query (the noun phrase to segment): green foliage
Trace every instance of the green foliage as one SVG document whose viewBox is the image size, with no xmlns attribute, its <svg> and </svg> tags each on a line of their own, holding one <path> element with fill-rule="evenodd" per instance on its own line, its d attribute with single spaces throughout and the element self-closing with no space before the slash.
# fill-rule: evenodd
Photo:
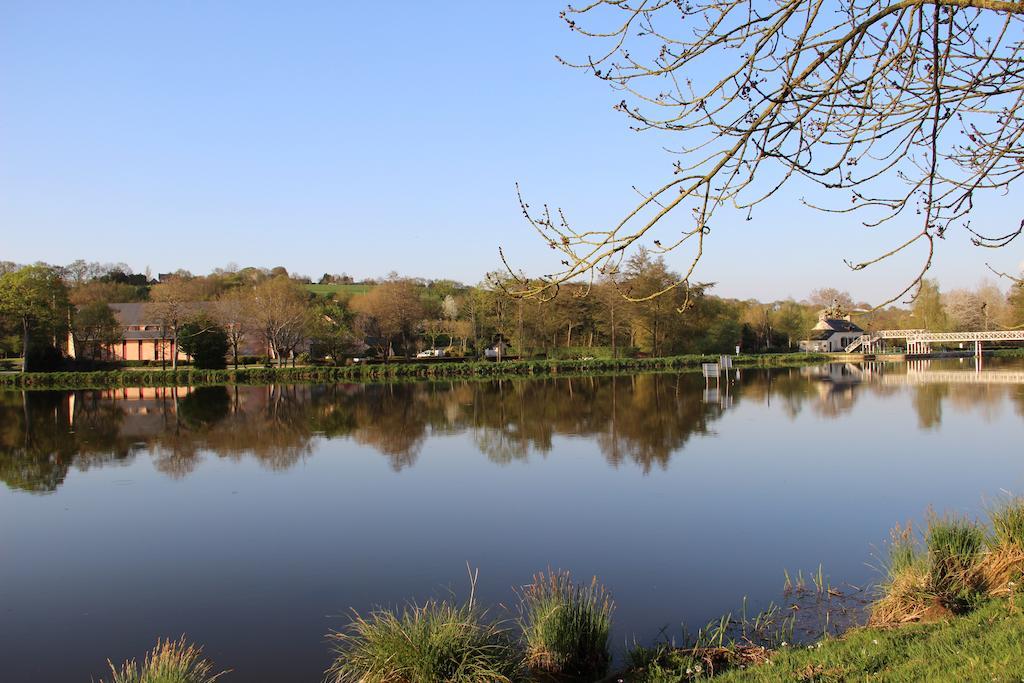
<svg viewBox="0 0 1024 683">
<path fill-rule="evenodd" d="M 158 640 L 155 648 L 147 653 L 141 665 L 134 660 L 126 661 L 119 669 L 108 661 L 111 671 L 110 683 L 212 683 L 228 672 L 213 673 L 213 665 L 202 656 L 202 648 L 189 644 L 183 636 L 179 641 Z"/>
<path fill-rule="evenodd" d="M 686 371 L 698 371 L 702 362 L 715 362 L 719 356 L 691 355 L 665 358 L 627 358 L 584 360 L 545 360 L 494 362 L 406 363 L 370 364 L 341 366 L 267 367 L 246 367 L 238 369 L 206 370 L 201 369 L 32 373 L 22 375 L 0 374 L 0 387 L 35 389 L 68 389 L 140 386 L 174 386 L 212 384 L 264 384 L 284 381 L 322 383 L 339 382 L 367 382 L 440 378 L 444 377 L 487 378 L 523 376 Z M 794 366 L 823 362 L 828 357 L 820 354 L 794 353 L 766 355 L 740 355 L 733 360 L 736 367 L 769 367 Z"/>
<path fill-rule="evenodd" d="M 523 589 L 521 596 L 521 624 L 526 645 L 527 660 L 531 668 L 554 673 L 578 676 L 599 675 L 606 671 L 610 658 L 608 642 L 614 605 L 608 594 L 595 578 L 587 585 L 574 584 L 569 572 L 551 571 L 535 575 L 533 583 Z"/>
<path fill-rule="evenodd" d="M 319 297 L 331 298 L 336 296 L 349 297 L 358 294 L 363 294 L 371 290 L 374 285 L 362 283 L 343 284 L 341 283 L 331 283 L 329 284 L 308 284 L 304 286 L 307 291 Z"/>
<path fill-rule="evenodd" d="M 926 541 L 931 587 L 947 606 L 959 606 L 971 598 L 977 589 L 972 576 L 979 555 L 985 544 L 985 532 L 980 526 L 967 520 L 954 517 L 936 518 L 930 520 L 926 537 Z"/>
<path fill-rule="evenodd" d="M 20 268 L 0 275 L 0 320 L 6 329 L 20 333 L 23 347 L 28 343 L 28 348 L 19 349 L 27 357 L 23 369 L 27 371 L 34 369 L 31 361 L 39 356 L 33 356 L 32 346 L 37 343 L 51 346 L 54 339 L 61 340 L 66 332 L 68 305 L 68 291 L 57 270 L 44 264 Z"/>
<path fill-rule="evenodd" d="M 946 331 L 949 327 L 948 315 L 942 302 L 942 298 L 937 281 L 925 279 L 920 284 L 913 306 L 913 316 L 914 326 L 934 331 Z"/>
<path fill-rule="evenodd" d="M 196 317 L 182 325 L 178 334 L 179 348 L 193 359 L 196 367 L 202 369 L 222 369 L 226 367 L 226 358 L 229 348 L 228 337 L 225 329 L 214 321 L 206 317 Z"/>
<path fill-rule="evenodd" d="M 894 683 L 915 683 L 919 681 L 1008 681 L 1024 679 L 1024 641 L 1020 636 L 1024 629 L 1024 613 L 1004 600 L 990 600 L 968 615 L 935 623 L 907 625 L 899 628 L 878 628 L 854 629 L 839 639 L 826 639 L 810 647 L 782 648 L 771 653 L 770 662 L 742 669 L 734 668 L 715 678 L 723 683 L 777 683 L 781 681 L 802 681 L 821 683 L 876 680 Z"/>
<path fill-rule="evenodd" d="M 325 673 L 328 683 L 434 683 L 438 681 L 457 683 L 508 683 L 519 680 L 522 672 L 522 654 L 503 625 L 489 621 L 471 598 L 466 604 L 455 605 L 447 601 L 432 600 L 422 605 L 411 605 L 399 612 L 381 609 L 365 617 L 357 614 L 347 630 L 328 634 L 334 650 L 334 661 Z"/>
<path fill-rule="evenodd" d="M 997 545 L 1006 545 L 1024 549 L 1024 499 L 1014 498 L 1004 502 L 990 511 L 989 515 L 992 523 L 994 534 L 994 539 Z"/>
<path fill-rule="evenodd" d="M 74 339 L 76 356 L 80 358 L 86 358 L 97 359 L 101 357 L 103 345 L 112 343 L 120 338 L 121 328 L 111 308 L 104 302 L 90 302 L 82 305 L 75 309 L 72 326 L 72 334 Z"/>
</svg>

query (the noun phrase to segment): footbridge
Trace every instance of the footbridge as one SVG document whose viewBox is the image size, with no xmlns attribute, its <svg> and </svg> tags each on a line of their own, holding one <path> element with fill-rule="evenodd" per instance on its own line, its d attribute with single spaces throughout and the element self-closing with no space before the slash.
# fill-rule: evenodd
<svg viewBox="0 0 1024 683">
<path fill-rule="evenodd" d="M 921 329 L 911 330 L 886 330 L 865 334 L 846 348 L 847 353 L 863 347 L 865 353 L 873 353 L 880 349 L 884 339 L 906 339 L 906 355 L 922 355 L 932 353 L 932 344 L 973 343 L 975 355 L 980 355 L 984 342 L 1024 342 L 1024 330 L 969 331 L 961 332 L 932 332 Z"/>
<path fill-rule="evenodd" d="M 845 351 L 850 353 L 854 352 L 858 349 L 863 348 L 865 353 L 875 353 L 881 349 L 885 340 L 906 339 L 913 335 L 926 333 L 928 330 L 920 329 L 905 329 L 901 330 L 884 330 L 866 333 L 847 346 Z"/>
</svg>

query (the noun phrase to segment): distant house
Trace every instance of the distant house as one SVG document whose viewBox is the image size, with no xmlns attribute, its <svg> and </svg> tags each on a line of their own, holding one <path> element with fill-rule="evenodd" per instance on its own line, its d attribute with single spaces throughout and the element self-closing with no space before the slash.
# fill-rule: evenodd
<svg viewBox="0 0 1024 683">
<path fill-rule="evenodd" d="M 109 304 L 122 330 L 120 339 L 111 344 L 104 344 L 102 355 L 103 360 L 120 361 L 163 361 L 170 362 L 175 351 L 172 335 L 163 325 L 156 313 L 155 305 L 151 303 L 140 302 L 136 303 L 113 303 Z M 241 355 L 267 355 L 267 350 L 255 339 L 247 339 L 239 351 Z M 208 302 L 196 302 L 189 306 L 194 311 L 198 312 L 213 306 Z M 76 356 L 73 336 L 69 335 L 68 346 L 68 354 L 72 357 Z M 178 361 L 188 360 L 186 355 L 178 350 Z"/>
<path fill-rule="evenodd" d="M 865 334 L 864 330 L 851 321 L 850 316 L 842 318 L 831 318 L 822 316 L 813 329 L 813 333 L 809 339 L 800 342 L 800 350 L 810 352 L 837 352 L 845 350 L 850 344 Z"/>
</svg>

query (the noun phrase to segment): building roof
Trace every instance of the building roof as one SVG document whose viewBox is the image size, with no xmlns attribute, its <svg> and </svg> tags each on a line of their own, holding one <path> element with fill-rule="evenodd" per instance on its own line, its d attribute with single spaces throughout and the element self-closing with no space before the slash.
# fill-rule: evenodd
<svg viewBox="0 0 1024 683">
<path fill-rule="evenodd" d="M 844 332 L 863 332 L 863 329 L 858 326 L 851 321 L 846 319 L 824 318 L 819 320 L 818 324 L 813 328 L 817 331 Z"/>
<path fill-rule="evenodd" d="M 148 302 L 132 302 L 128 303 L 113 303 L 109 304 L 119 324 L 126 327 L 144 326 L 148 325 L 155 326 L 161 323 L 154 310 L 155 304 Z M 194 310 L 199 311 L 210 308 L 212 302 L 194 302 L 187 305 Z M 157 337 L 127 337 L 131 338 L 159 338 Z"/>
<path fill-rule="evenodd" d="M 153 316 L 146 310 L 151 304 L 139 302 L 133 303 L 111 303 L 109 306 L 113 312 L 119 324 L 126 326 L 137 326 L 144 325 L 151 320 Z"/>
</svg>

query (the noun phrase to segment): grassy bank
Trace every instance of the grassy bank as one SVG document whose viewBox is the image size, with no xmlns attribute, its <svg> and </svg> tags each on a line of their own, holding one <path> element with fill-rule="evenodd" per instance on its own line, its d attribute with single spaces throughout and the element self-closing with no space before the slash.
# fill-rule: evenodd
<svg viewBox="0 0 1024 683">
<path fill-rule="evenodd" d="M 898 628 L 873 628 L 855 629 L 841 638 L 825 640 L 811 647 L 788 647 L 775 650 L 764 663 L 743 669 L 735 668 L 715 678 L 724 682 L 741 682 L 814 681 L 818 682 L 875 680 L 886 681 L 1015 681 L 1024 678 L 1024 612 L 1011 601 L 994 598 L 988 600 L 969 613 L 934 623 L 909 624 Z M 659 680 L 638 676 L 625 679 L 631 681 L 648 681 Z M 665 678 L 660 680 L 687 680 L 683 678 Z"/>
<path fill-rule="evenodd" d="M 21 389 L 75 389 L 233 384 L 369 382 L 455 378 L 491 378 L 601 374 L 619 372 L 677 371 L 698 369 L 702 363 L 716 361 L 719 356 L 688 355 L 675 357 L 578 360 L 534 360 L 495 362 L 405 363 L 339 366 L 264 367 L 216 370 L 181 369 L 177 370 L 139 369 L 88 372 L 18 373 L 0 374 L 0 388 Z M 822 354 L 793 353 L 789 354 L 744 355 L 733 357 L 735 367 L 779 367 L 824 362 L 829 358 Z"/>
<path fill-rule="evenodd" d="M 626 655 L 627 669 L 606 676 L 610 659 L 609 640 L 614 603 L 596 579 L 578 584 L 565 572 L 540 573 L 519 592 L 519 619 L 491 617 L 475 603 L 476 573 L 471 574 L 470 599 L 462 604 L 439 599 L 401 609 L 378 609 L 365 616 L 356 614 L 347 628 L 327 634 L 334 660 L 324 675 L 327 683 L 433 683 L 438 680 L 459 683 L 593 682 L 666 683 L 712 679 L 728 682 L 830 681 L 1007 681 L 1024 679 L 1024 608 L 1021 604 L 1024 573 L 1024 500 L 1014 498 L 991 510 L 989 526 L 955 517 L 930 517 L 924 533 L 916 535 L 906 528 L 895 528 L 876 602 L 872 603 L 869 626 L 854 628 L 841 636 L 801 645 L 792 645 L 792 623 L 778 608 L 738 620 L 728 616 L 716 620 L 680 645 L 669 642 L 632 648 Z M 112 669 L 115 682 L 170 681 L 209 683 L 214 665 L 201 657 L 201 650 L 182 641 L 160 643 L 139 668 L 133 660 Z M 167 678 L 144 676 L 157 670 Z"/>
</svg>

